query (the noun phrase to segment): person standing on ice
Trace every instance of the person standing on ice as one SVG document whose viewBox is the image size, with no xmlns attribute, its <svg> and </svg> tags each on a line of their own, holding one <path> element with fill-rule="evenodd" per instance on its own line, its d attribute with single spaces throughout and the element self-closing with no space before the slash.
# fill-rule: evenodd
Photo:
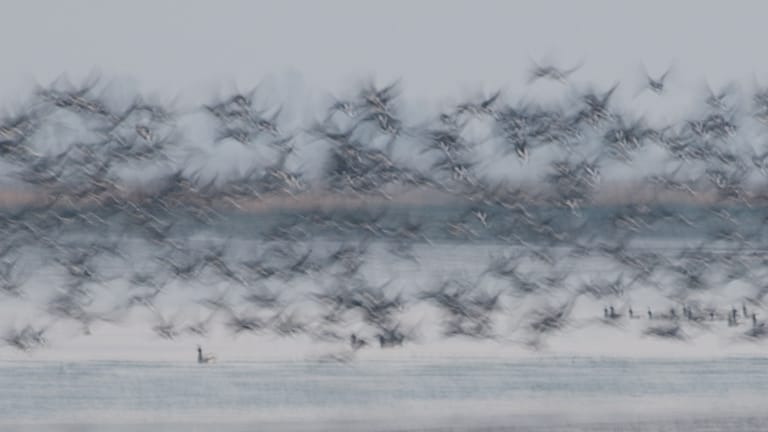
<svg viewBox="0 0 768 432">
<path fill-rule="evenodd" d="M 363 339 L 358 338 L 355 333 L 352 333 L 350 337 L 350 344 L 353 350 L 357 350 L 367 345 L 367 342 Z"/>
<path fill-rule="evenodd" d="M 215 356 L 208 354 L 203 355 L 203 353 L 201 348 L 198 344 L 197 349 L 198 355 L 197 360 L 199 364 L 203 364 L 212 363 L 215 361 Z"/>
</svg>

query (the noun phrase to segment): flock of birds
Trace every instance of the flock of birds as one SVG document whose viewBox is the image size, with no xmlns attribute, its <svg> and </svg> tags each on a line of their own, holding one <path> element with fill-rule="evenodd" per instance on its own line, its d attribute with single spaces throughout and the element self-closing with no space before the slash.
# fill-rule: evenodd
<svg viewBox="0 0 768 432">
<path fill-rule="evenodd" d="M 534 64 L 529 85 L 550 81 L 570 94 L 561 105 L 504 100 L 501 91 L 452 106 L 427 121 L 413 122 L 405 117 L 400 82 L 381 87 L 369 83 L 348 98 L 335 100 L 311 126 L 287 130 L 281 121 L 282 108 L 261 106 L 256 90 L 223 97 L 183 115 L 168 104 L 137 96 L 127 101 L 114 98 L 93 78 L 79 87 L 61 79 L 37 90 L 23 108 L 0 119 L 0 185 L 10 193 L 0 195 L 0 303 L 33 304 L 39 312 L 26 326 L 8 328 L 2 337 L 6 345 L 27 352 L 45 346 L 53 324 L 76 323 L 85 335 L 100 323 L 120 324 L 141 311 L 155 336 L 173 340 L 183 335 L 208 336 L 214 323 L 233 333 L 270 333 L 284 338 L 300 335 L 358 350 L 374 343 L 384 349 L 419 340 L 419 323 L 405 323 L 406 310 L 426 305 L 439 312 L 442 336 L 506 340 L 506 332 L 521 334 L 525 345 L 539 348 L 547 337 L 581 323 L 572 311 L 581 298 L 607 303 L 600 326 L 644 317 L 631 309 L 633 293 L 653 289 L 669 304 L 669 314 L 647 313 L 646 336 L 686 340 L 685 325 L 707 330 L 725 318 L 733 329 L 752 321 L 738 336 L 753 341 L 764 340 L 768 332 L 761 315 L 768 292 L 763 227 L 768 218 L 765 208 L 768 155 L 763 132 L 768 126 L 768 89 L 756 89 L 745 104 L 733 85 L 703 96 L 694 114 L 680 122 L 656 126 L 617 107 L 612 99 L 619 84 L 601 92 L 570 84 L 577 69 Z M 457 274 L 429 267 L 430 254 L 468 244 L 496 246 L 475 274 Z M 210 140 L 202 145 L 180 126 L 189 114 L 211 128 Z M 220 169 L 193 162 L 212 158 L 237 146 L 238 165 Z M 603 185 L 631 179 L 623 199 L 606 202 Z M 660 99 L 667 93 L 666 74 L 647 78 L 646 89 Z M 407 275 L 428 273 L 420 283 L 385 270 L 386 279 L 372 274 L 381 267 L 411 268 Z M 275 205 L 274 198 L 287 198 L 299 207 L 256 212 L 254 202 Z M 339 195 L 350 199 L 343 208 L 327 209 L 310 203 Z M 714 304 L 707 293 L 726 294 L 728 301 L 743 303 L 743 311 Z M 414 192 L 444 200 L 413 205 L 400 198 Z M 232 231 L 237 219 L 246 219 L 247 246 Z M 674 247 L 642 246 L 650 239 L 677 240 Z M 512 329 L 500 329 L 499 316 L 516 316 Z M 597 275 L 615 274 L 612 281 L 584 273 L 590 262 Z M 181 321 L 182 309 L 194 309 L 198 316 Z M 198 349 L 198 362 L 215 360 Z M 652 190 L 651 199 L 640 198 L 638 190 Z M 172 318 L 168 303 L 179 312 Z"/>
</svg>

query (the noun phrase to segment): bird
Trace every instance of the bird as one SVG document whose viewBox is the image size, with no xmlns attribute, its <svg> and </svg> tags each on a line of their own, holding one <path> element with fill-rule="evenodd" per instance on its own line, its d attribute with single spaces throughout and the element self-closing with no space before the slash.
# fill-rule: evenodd
<svg viewBox="0 0 768 432">
<path fill-rule="evenodd" d="M 530 60 L 533 64 L 529 73 L 528 85 L 532 84 L 536 81 L 543 78 L 559 82 L 565 84 L 570 76 L 571 75 L 582 67 L 584 63 L 580 63 L 573 67 L 566 69 L 562 69 L 549 64 L 540 64 L 532 59 Z"/>
<path fill-rule="evenodd" d="M 672 65 L 667 68 L 661 75 L 655 77 L 649 74 L 647 70 L 644 65 L 641 65 L 642 70 L 645 80 L 645 84 L 640 91 L 641 92 L 647 89 L 656 94 L 660 95 L 665 92 L 666 86 L 666 81 L 673 69 Z"/>
</svg>

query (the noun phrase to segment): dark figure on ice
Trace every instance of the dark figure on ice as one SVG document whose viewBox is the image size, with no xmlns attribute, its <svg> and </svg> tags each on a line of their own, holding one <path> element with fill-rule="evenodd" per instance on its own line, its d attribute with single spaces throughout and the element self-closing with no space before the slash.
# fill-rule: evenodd
<svg viewBox="0 0 768 432">
<path fill-rule="evenodd" d="M 214 356 L 210 354 L 206 354 L 204 355 L 200 346 L 198 345 L 197 349 L 198 355 L 197 361 L 201 364 L 213 363 L 215 361 L 215 357 Z"/>
<path fill-rule="evenodd" d="M 350 337 L 350 344 L 352 348 L 352 349 L 356 350 L 361 348 L 368 344 L 367 343 L 364 339 L 362 339 L 358 338 L 353 332 Z"/>
</svg>

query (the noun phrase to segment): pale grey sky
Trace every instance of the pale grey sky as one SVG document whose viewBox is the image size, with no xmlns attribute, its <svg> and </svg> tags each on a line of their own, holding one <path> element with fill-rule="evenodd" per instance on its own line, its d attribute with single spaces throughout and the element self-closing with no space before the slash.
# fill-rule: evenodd
<svg viewBox="0 0 768 432">
<path fill-rule="evenodd" d="M 227 79 L 245 85 L 257 82 L 266 75 L 292 70 L 300 73 L 311 87 L 330 90 L 340 89 L 351 79 L 371 73 L 382 79 L 402 77 L 409 95 L 424 98 L 477 85 L 521 87 L 529 56 L 536 58 L 547 55 L 564 62 L 586 60 L 578 79 L 600 82 L 626 78 L 642 61 L 659 74 L 673 59 L 686 79 L 708 78 L 716 84 L 728 78 L 749 79 L 753 72 L 759 77 L 768 76 L 768 57 L 764 54 L 766 3 L 758 1 L 548 1 L 354 1 L 350 0 L 300 1 L 191 1 L 5 0 L 0 7 L 0 50 L 3 56 L 0 78 L 0 95 L 11 95 L 34 79 L 47 83 L 64 71 L 77 78 L 98 66 L 107 76 L 131 77 L 147 90 L 187 90 Z"/>
</svg>

